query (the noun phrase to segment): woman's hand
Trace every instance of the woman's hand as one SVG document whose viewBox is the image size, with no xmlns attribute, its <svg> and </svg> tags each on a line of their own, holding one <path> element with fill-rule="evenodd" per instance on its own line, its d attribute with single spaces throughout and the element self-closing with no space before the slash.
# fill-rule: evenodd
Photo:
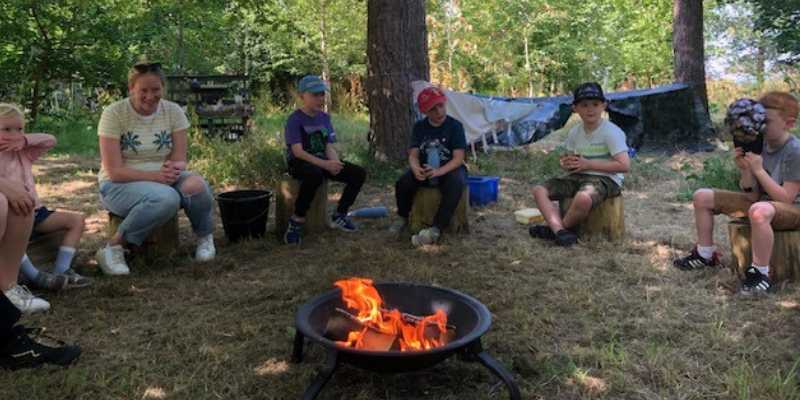
<svg viewBox="0 0 800 400">
<path fill-rule="evenodd" d="M 13 152 L 22 150 L 26 145 L 26 140 L 24 134 L 6 134 L 0 135 L 0 152 L 7 151 Z"/>
<path fill-rule="evenodd" d="M 160 171 L 156 172 L 155 180 L 156 182 L 168 185 L 173 185 L 177 181 L 180 176 L 180 170 L 173 167 L 166 163 L 161 166 Z"/>
</svg>

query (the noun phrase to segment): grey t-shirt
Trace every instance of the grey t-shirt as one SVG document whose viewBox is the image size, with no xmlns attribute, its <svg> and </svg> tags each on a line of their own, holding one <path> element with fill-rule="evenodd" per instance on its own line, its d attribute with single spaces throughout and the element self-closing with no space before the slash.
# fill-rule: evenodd
<svg viewBox="0 0 800 400">
<path fill-rule="evenodd" d="M 568 151 L 573 152 L 582 156 L 587 159 L 593 159 L 609 161 L 617 154 L 628 151 L 625 133 L 615 124 L 607 120 L 603 120 L 599 126 L 591 133 L 587 133 L 582 122 L 577 124 L 571 128 L 567 135 L 564 145 Z M 615 183 L 621 187 L 623 182 L 623 174 L 619 173 L 609 173 L 589 170 L 581 172 L 586 174 L 606 176 L 612 179 Z"/>
<path fill-rule="evenodd" d="M 765 146 L 762 156 L 764 168 L 774 181 L 781 185 L 786 181 L 800 181 L 800 139 L 794 136 L 790 136 L 789 140 L 779 149 L 773 152 L 769 152 Z M 761 198 L 765 200 L 770 198 L 761 188 L 756 181 L 756 186 L 761 194 Z M 800 204 L 800 194 L 795 199 L 794 204 Z"/>
</svg>

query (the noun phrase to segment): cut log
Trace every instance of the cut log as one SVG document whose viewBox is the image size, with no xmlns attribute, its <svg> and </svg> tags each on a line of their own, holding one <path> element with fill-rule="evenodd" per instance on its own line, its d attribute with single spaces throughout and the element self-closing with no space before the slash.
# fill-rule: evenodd
<svg viewBox="0 0 800 400">
<path fill-rule="evenodd" d="M 145 240 L 142 246 L 135 247 L 130 249 L 135 256 L 142 255 L 148 264 L 156 262 L 165 257 L 172 257 L 177 251 L 180 245 L 178 216 L 176 212 L 174 217 L 161 226 L 156 228 Z M 109 239 L 117 233 L 119 225 L 123 222 L 123 218 L 114 214 L 109 212 L 108 216 L 109 221 L 106 232 Z"/>
<path fill-rule="evenodd" d="M 414 233 L 431 226 L 433 222 L 441 201 L 441 193 L 438 188 L 424 187 L 420 187 L 417 191 L 414 197 L 411 213 L 409 219 L 409 229 Z M 453 233 L 469 233 L 467 213 L 468 213 L 468 201 L 469 197 L 468 186 L 465 185 L 462 195 L 449 225 L 444 232 Z"/>
<path fill-rule="evenodd" d="M 599 206 L 592 210 L 586 220 L 577 228 L 577 234 L 582 237 L 594 237 L 601 236 L 610 241 L 618 241 L 623 239 L 625 230 L 624 215 L 623 196 L 619 195 L 605 200 Z M 568 198 L 559 202 L 561 212 L 563 217 L 569 208 L 572 198 Z"/>
<path fill-rule="evenodd" d="M 58 231 L 38 236 L 29 242 L 26 252 L 33 264 L 40 268 L 44 266 L 49 266 L 54 264 L 56 259 L 57 254 L 63 240 L 64 235 L 66 231 Z"/>
<path fill-rule="evenodd" d="M 774 283 L 785 281 L 797 281 L 800 277 L 800 230 L 792 230 L 790 231 L 774 231 L 774 239 L 773 250 L 770 260 L 770 280 Z M 751 231 L 749 223 L 743 220 L 733 220 L 728 225 L 728 229 L 732 258 L 731 268 L 740 278 L 744 278 L 744 272 L 752 262 Z"/>
<path fill-rule="evenodd" d="M 294 212 L 295 204 L 300 188 L 300 181 L 292 178 L 286 178 L 280 182 L 276 192 L 276 201 L 275 220 L 276 228 L 275 232 L 279 239 L 282 239 L 288 226 L 288 221 L 290 217 Z M 303 227 L 304 234 L 321 232 L 328 228 L 329 220 L 327 211 L 328 189 L 328 181 L 324 180 L 317 190 L 313 200 L 306 214 L 306 221 Z"/>
</svg>

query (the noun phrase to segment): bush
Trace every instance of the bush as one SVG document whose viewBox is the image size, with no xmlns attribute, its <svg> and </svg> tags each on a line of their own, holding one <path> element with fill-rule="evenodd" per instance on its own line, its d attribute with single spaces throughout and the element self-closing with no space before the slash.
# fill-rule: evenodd
<svg viewBox="0 0 800 400">
<path fill-rule="evenodd" d="M 691 165 L 687 164 L 681 168 L 681 172 L 688 173 L 685 183 L 678 193 L 678 199 L 684 201 L 691 200 L 693 194 L 697 189 L 704 188 L 711 188 L 727 190 L 739 190 L 738 186 L 739 174 L 738 169 L 729 154 L 712 156 L 703 161 L 703 167 L 701 171 L 693 172 Z"/>
<path fill-rule="evenodd" d="M 94 156 L 99 155 L 98 142 L 98 138 L 96 130 L 98 118 L 99 116 L 86 113 L 75 113 L 77 114 L 53 115 L 40 115 L 36 122 L 26 127 L 26 132 L 35 133 L 48 133 L 54 135 L 58 141 L 56 146 L 48 153 L 55 154 Z"/>
</svg>

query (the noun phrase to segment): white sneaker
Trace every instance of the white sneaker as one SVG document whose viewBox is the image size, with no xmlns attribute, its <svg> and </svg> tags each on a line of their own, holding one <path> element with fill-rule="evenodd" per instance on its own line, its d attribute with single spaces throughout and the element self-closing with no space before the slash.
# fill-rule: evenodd
<svg viewBox="0 0 800 400">
<path fill-rule="evenodd" d="M 108 275 L 128 275 L 130 272 L 128 265 L 126 263 L 124 255 L 125 251 L 121 245 L 117 245 L 111 246 L 107 245 L 97 250 L 95 257 L 102 272 Z"/>
<path fill-rule="evenodd" d="M 413 246 L 418 247 L 422 247 L 420 246 L 435 244 L 438 240 L 441 234 L 440 230 L 435 227 L 430 227 L 432 228 L 423 229 L 417 234 L 412 236 L 411 241 Z"/>
<path fill-rule="evenodd" d="M 215 257 L 216 253 L 214 242 L 212 233 L 204 237 L 198 238 L 197 246 L 195 254 L 195 260 L 199 262 L 204 262 L 212 260 Z"/>
<path fill-rule="evenodd" d="M 42 311 L 46 311 L 50 309 L 50 304 L 45 300 L 35 296 L 24 286 L 20 285 L 15 285 L 4 292 L 5 296 L 24 314 L 29 314 Z"/>
</svg>

